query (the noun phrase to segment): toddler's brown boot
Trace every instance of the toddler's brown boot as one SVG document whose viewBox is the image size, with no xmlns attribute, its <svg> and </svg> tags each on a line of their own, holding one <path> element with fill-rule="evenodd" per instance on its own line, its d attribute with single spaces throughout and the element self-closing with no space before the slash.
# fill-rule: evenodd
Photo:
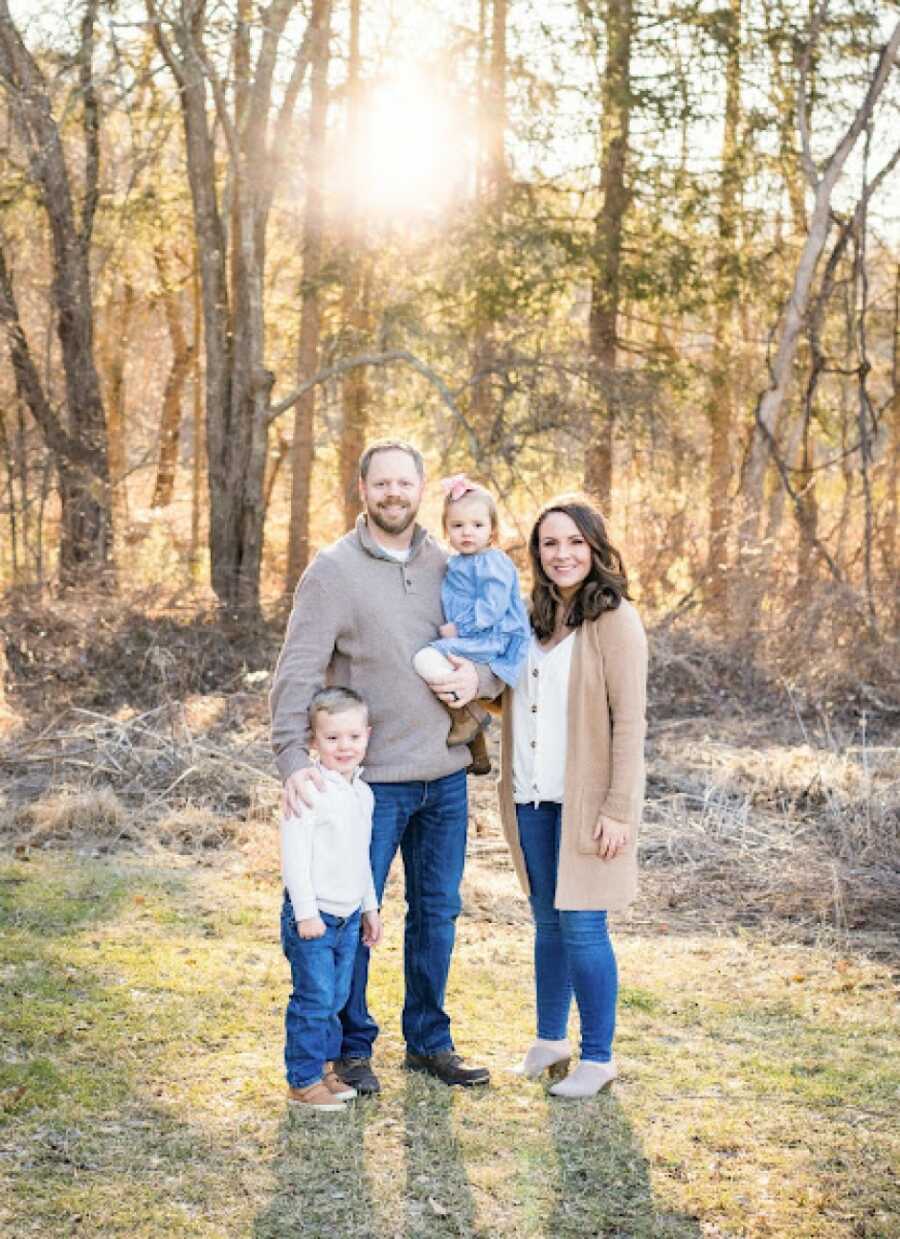
<svg viewBox="0 0 900 1239">
<path fill-rule="evenodd" d="M 491 761 L 487 750 L 485 734 L 480 730 L 469 744 L 471 762 L 467 769 L 472 775 L 486 775 L 492 772 Z"/>
<path fill-rule="evenodd" d="M 473 702 L 461 708 L 446 707 L 451 717 L 452 725 L 447 738 L 447 747 L 454 747 L 471 743 L 479 733 L 490 725 L 491 719 L 486 709 L 477 702 Z"/>
</svg>

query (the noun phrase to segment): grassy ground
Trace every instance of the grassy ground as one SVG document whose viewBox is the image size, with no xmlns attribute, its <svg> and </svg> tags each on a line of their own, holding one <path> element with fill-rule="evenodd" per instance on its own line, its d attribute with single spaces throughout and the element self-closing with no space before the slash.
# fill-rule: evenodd
<svg viewBox="0 0 900 1239">
<path fill-rule="evenodd" d="M 384 1095 L 331 1119 L 286 1114 L 280 1059 L 286 969 L 277 944 L 278 887 L 269 862 L 254 864 L 235 854 L 204 867 L 184 857 L 32 851 L 0 867 L 2 1016 L 0 1027 L 0 1233 L 16 1236 L 463 1236 L 886 1236 L 900 1234 L 892 1158 L 896 1161 L 898 1078 L 890 976 L 885 964 L 826 945 L 774 944 L 763 930 L 665 933 L 623 921 L 617 939 L 623 987 L 617 1050 L 623 1075 L 614 1092 L 591 1102 L 563 1104 L 506 1071 L 530 1039 L 529 936 L 507 866 L 473 857 L 448 1000 L 459 1045 L 494 1072 L 491 1090 L 456 1092 L 402 1071 L 399 1027 L 402 898 L 395 880 L 387 905 L 387 940 L 373 965 L 372 1004 L 385 1029 L 378 1045 Z"/>
</svg>

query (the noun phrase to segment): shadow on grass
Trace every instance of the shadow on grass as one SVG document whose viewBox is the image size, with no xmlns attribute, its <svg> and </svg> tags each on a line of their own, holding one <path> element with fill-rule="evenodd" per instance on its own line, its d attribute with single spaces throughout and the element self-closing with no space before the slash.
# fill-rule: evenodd
<svg viewBox="0 0 900 1239">
<path fill-rule="evenodd" d="M 488 1239 L 488 1233 L 476 1225 L 474 1199 L 466 1168 L 463 1150 L 453 1127 L 453 1111 L 455 1090 L 434 1084 L 414 1075 L 406 1075 L 403 1097 L 404 1137 L 406 1155 L 405 1225 L 402 1233 L 410 1239 L 425 1239 L 430 1236 L 483 1236 Z"/>
<path fill-rule="evenodd" d="M 555 1199 L 546 1227 L 546 1234 L 554 1237 L 624 1239 L 690 1239 L 701 1234 L 697 1218 L 661 1208 L 653 1196 L 648 1163 L 629 1122 L 614 1095 L 605 1094 L 593 1101 L 562 1105 L 552 1104 L 549 1113 L 549 1130 L 556 1152 L 556 1171 L 552 1189 Z"/>
<path fill-rule="evenodd" d="M 275 1180 L 275 1189 L 269 1204 L 254 1220 L 251 1232 L 255 1239 L 285 1239 L 299 1235 L 318 1236 L 330 1235 L 344 1239 L 375 1239 L 377 1231 L 365 1161 L 364 1138 L 372 1103 L 364 1102 L 348 1106 L 345 1113 L 320 1115 L 290 1110 L 279 1128 L 277 1148 L 272 1170 Z"/>
</svg>

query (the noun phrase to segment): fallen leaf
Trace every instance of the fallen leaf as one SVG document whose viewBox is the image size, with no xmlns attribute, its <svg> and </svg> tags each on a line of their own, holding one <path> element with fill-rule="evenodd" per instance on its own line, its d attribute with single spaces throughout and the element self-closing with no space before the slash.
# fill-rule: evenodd
<svg viewBox="0 0 900 1239">
<path fill-rule="evenodd" d="M 438 1202 L 433 1197 L 429 1197 L 428 1202 L 434 1213 L 438 1216 L 445 1216 L 448 1214 L 449 1210 Z"/>
<path fill-rule="evenodd" d="M 0 1109 L 6 1111 L 10 1110 L 20 1101 L 27 1091 L 27 1085 L 21 1085 L 0 1094 Z"/>
</svg>

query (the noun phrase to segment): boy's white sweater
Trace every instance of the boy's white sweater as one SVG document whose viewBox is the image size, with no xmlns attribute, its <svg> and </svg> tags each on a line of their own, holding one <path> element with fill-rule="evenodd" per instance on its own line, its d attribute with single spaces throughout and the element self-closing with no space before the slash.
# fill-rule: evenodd
<svg viewBox="0 0 900 1239">
<path fill-rule="evenodd" d="M 282 818 L 281 827 L 282 875 L 290 897 L 296 921 L 313 918 L 323 911 L 338 917 L 347 917 L 359 907 L 364 913 L 378 908 L 369 857 L 374 799 L 371 789 L 361 780 L 359 767 L 349 781 L 339 773 L 319 767 L 325 786 L 324 792 L 307 785 L 315 802 L 312 808 L 304 807 L 301 815 Z"/>
</svg>

